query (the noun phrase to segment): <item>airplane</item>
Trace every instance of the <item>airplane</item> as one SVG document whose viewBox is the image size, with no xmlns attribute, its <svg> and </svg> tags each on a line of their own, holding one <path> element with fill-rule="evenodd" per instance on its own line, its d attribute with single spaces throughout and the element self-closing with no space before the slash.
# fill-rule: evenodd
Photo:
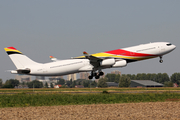
<svg viewBox="0 0 180 120">
<path fill-rule="evenodd" d="M 92 72 L 88 79 L 93 79 L 94 76 L 96 78 L 94 79 L 99 79 L 103 74 L 102 69 L 112 68 L 125 67 L 129 63 L 158 57 L 160 58 L 159 62 L 162 63 L 163 61 L 162 59 L 163 55 L 167 54 L 172 51 L 176 48 L 176 46 L 168 42 L 155 42 L 153 43 L 143 44 L 136 46 L 125 48 L 119 49 L 103 52 L 92 54 L 88 54 L 87 52 L 83 52 L 84 56 L 75 57 L 70 59 L 62 60 L 58 60 L 52 56 L 49 57 L 53 60 L 53 62 L 45 63 L 38 63 L 32 60 L 13 47 L 10 47 L 4 48 L 7 53 L 12 61 L 15 65 L 17 69 L 10 72 L 13 74 L 22 74 L 38 76 L 58 76 L 65 75 L 82 72 Z"/>
</svg>

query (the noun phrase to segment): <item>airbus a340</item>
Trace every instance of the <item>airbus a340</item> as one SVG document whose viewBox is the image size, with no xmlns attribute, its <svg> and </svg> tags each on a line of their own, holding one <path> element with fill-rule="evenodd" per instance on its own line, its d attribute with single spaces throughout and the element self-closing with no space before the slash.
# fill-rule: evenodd
<svg viewBox="0 0 180 120">
<path fill-rule="evenodd" d="M 119 49 L 103 52 L 93 54 L 89 54 L 85 52 L 83 52 L 84 56 L 81 56 L 65 60 L 58 60 L 55 58 L 51 57 L 53 61 L 54 62 L 46 63 L 38 63 L 32 60 L 13 47 L 10 47 L 4 48 L 7 53 L 15 65 L 17 69 L 16 70 L 12 70 L 11 73 L 18 74 L 24 74 L 38 76 L 59 76 L 64 75 L 81 72 L 92 72 L 88 79 L 92 79 L 94 77 L 97 79 L 104 74 L 101 69 L 112 68 L 125 67 L 128 63 L 148 59 L 159 57 L 160 57 L 160 61 L 158 62 L 163 63 L 162 56 L 172 51 L 176 48 L 176 46 L 171 44 L 172 43 L 164 42 L 153 42 L 155 43 L 144 44 L 136 46 L 120 49 Z"/>
</svg>

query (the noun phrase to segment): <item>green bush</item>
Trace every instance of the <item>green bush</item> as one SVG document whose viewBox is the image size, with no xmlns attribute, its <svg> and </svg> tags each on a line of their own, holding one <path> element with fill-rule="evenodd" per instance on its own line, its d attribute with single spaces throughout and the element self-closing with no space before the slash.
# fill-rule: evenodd
<svg viewBox="0 0 180 120">
<path fill-rule="evenodd" d="M 90 104 L 98 104 L 121 103 L 140 102 L 148 102 L 165 101 L 168 99 L 180 99 L 180 94 L 176 93 L 153 93 L 129 94 L 102 94 L 104 93 L 96 94 L 60 94 L 56 93 L 50 94 L 27 94 L 21 93 L 23 94 L 14 94 L 10 95 L 4 94 L 0 94 L 0 107 L 18 107 L 37 106 L 45 106 L 64 105 L 71 105 Z"/>
</svg>

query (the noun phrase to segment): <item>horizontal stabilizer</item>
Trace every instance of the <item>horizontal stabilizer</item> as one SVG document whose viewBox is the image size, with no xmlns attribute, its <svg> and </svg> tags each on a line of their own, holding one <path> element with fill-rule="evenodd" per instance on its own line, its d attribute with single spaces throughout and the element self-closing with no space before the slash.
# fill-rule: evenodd
<svg viewBox="0 0 180 120">
<path fill-rule="evenodd" d="M 22 69 L 12 70 L 11 73 L 14 74 L 29 74 L 31 70 L 27 68 L 28 69 Z"/>
</svg>

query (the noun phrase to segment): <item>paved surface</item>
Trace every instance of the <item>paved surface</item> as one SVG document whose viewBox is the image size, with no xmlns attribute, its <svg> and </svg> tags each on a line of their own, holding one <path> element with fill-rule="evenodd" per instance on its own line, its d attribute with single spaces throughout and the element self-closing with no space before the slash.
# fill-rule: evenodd
<svg viewBox="0 0 180 120">
<path fill-rule="evenodd" d="M 104 104 L 82 105 L 78 105 L 56 106 L 52 106 L 34 107 L 12 108 L 1 108 L 0 111 L 0 120 L 31 120 L 56 120 L 54 119 L 61 120 L 113 120 L 180 120 L 180 102 L 174 101 L 176 102 L 172 102 L 173 100 L 168 101 L 170 102 L 161 102 L 139 103 L 134 103 L 112 104 Z"/>
</svg>

